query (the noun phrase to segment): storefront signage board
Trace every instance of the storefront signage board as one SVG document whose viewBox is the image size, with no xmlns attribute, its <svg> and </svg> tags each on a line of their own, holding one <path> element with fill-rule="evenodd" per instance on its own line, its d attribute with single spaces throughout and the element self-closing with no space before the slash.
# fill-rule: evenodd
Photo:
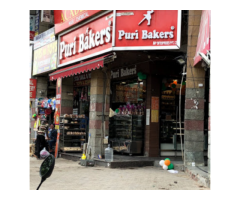
<svg viewBox="0 0 240 200">
<path fill-rule="evenodd" d="M 91 73 L 83 73 L 81 74 L 76 75 L 72 78 L 74 78 L 73 83 L 74 87 L 79 87 L 83 86 L 90 85 L 91 81 Z"/>
<path fill-rule="evenodd" d="M 38 49 L 34 51 L 33 68 L 33 75 L 39 74 L 45 72 L 56 69 L 57 57 L 57 41 L 55 41 Z"/>
<path fill-rule="evenodd" d="M 122 68 L 115 71 L 111 71 L 111 79 L 120 78 L 127 76 L 135 75 L 137 74 L 137 70 L 136 66 L 132 68 Z"/>
<path fill-rule="evenodd" d="M 159 120 L 159 97 L 152 97 L 151 100 L 151 122 L 158 122 Z"/>
<path fill-rule="evenodd" d="M 195 57 L 194 58 L 194 65 L 196 65 L 202 59 L 199 53 L 203 53 L 206 55 L 208 50 L 210 50 L 210 42 L 211 20 L 211 11 L 209 10 L 203 10 L 202 13 L 200 26 L 199 31 L 198 40 Z"/>
<path fill-rule="evenodd" d="M 181 10 L 121 10 L 117 10 L 116 12 L 115 19 L 116 23 L 115 28 L 115 40 L 113 45 L 115 50 L 128 50 L 161 49 L 180 49 L 181 18 Z"/>
<path fill-rule="evenodd" d="M 36 96 L 37 83 L 37 79 L 30 79 L 30 100 L 35 100 Z"/>
<path fill-rule="evenodd" d="M 35 16 L 34 15 L 30 15 L 30 40 L 33 40 L 35 35 Z"/>
<path fill-rule="evenodd" d="M 61 67 L 70 64 L 95 56 L 108 52 L 112 50 L 112 29 L 113 19 L 108 17 L 112 12 L 108 15 L 109 11 L 102 14 L 95 19 L 94 18 L 84 24 L 75 28 L 69 30 L 61 34 L 59 34 L 58 39 L 59 50 L 58 53 L 58 67 Z"/>
<path fill-rule="evenodd" d="M 180 49 L 181 23 L 181 10 L 155 10 L 151 11 L 147 10 L 139 10 L 127 11 L 121 10 L 119 11 L 106 11 L 95 16 L 89 19 L 77 26 L 64 31 L 58 35 L 58 67 L 62 67 L 71 64 L 112 51 L 119 50 L 142 50 L 175 49 Z M 57 33 L 56 28 L 54 33 Z"/>
<path fill-rule="evenodd" d="M 39 31 L 39 27 L 40 15 L 40 11 L 38 10 L 36 10 L 35 23 L 35 36 L 37 36 Z"/>
<path fill-rule="evenodd" d="M 84 20 L 92 16 L 102 10 L 54 10 L 54 14 L 55 32 L 56 34 L 63 31 Z"/>
<path fill-rule="evenodd" d="M 54 27 L 34 37 L 34 50 L 35 50 L 52 42 L 55 41 Z"/>
</svg>

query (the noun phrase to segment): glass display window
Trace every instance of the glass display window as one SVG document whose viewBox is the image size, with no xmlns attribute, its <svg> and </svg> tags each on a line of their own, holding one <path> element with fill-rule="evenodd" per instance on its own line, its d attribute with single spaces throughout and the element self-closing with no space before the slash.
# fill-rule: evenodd
<svg viewBox="0 0 240 200">
<path fill-rule="evenodd" d="M 128 104 L 126 103 L 135 104 L 144 103 L 146 98 L 146 80 L 138 81 L 138 79 L 135 79 L 131 80 L 117 81 L 112 83 L 112 108 L 115 109 L 120 105 L 123 104 Z"/>
</svg>

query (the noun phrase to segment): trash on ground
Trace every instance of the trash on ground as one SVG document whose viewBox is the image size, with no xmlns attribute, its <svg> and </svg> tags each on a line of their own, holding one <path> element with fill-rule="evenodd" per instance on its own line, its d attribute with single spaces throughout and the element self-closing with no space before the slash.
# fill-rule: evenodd
<svg viewBox="0 0 240 200">
<path fill-rule="evenodd" d="M 176 170 L 168 170 L 169 173 L 178 173 L 178 171 Z"/>
</svg>

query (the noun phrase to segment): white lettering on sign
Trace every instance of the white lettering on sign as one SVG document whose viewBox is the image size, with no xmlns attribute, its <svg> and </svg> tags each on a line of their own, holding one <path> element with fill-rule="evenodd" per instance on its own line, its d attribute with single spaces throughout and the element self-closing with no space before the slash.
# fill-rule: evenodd
<svg viewBox="0 0 240 200">
<path fill-rule="evenodd" d="M 96 32 L 97 33 L 93 33 L 93 30 L 87 28 L 86 33 L 83 33 L 78 36 L 79 38 L 79 44 L 78 53 L 82 53 L 83 52 L 91 49 L 100 45 L 104 45 L 105 43 L 109 43 L 111 40 L 111 28 L 109 27 L 106 28 L 101 30 Z M 60 53 L 59 58 L 60 60 L 63 59 L 63 52 L 64 54 L 65 59 L 66 58 L 76 54 L 76 37 L 74 37 L 73 42 L 69 44 L 66 44 L 64 41 L 60 42 Z"/>
<path fill-rule="evenodd" d="M 76 18 L 76 22 L 78 22 L 78 21 L 83 19 L 84 18 L 88 17 L 89 16 L 87 12 L 81 15 Z"/>
<path fill-rule="evenodd" d="M 61 98 L 61 94 L 57 94 L 56 97 L 56 99 L 60 99 Z"/>
<path fill-rule="evenodd" d="M 123 69 L 121 69 L 121 77 L 132 75 L 136 74 L 136 66 L 135 68 L 127 69 L 129 68 Z"/>
<path fill-rule="evenodd" d="M 142 30 L 142 38 L 143 40 L 148 39 L 161 39 L 174 38 L 174 34 L 173 31 L 157 32 L 157 30 L 153 30 L 153 32 L 149 32 L 146 30 Z M 126 32 L 123 30 L 119 30 L 118 33 L 119 31 L 118 39 L 121 40 L 123 39 L 121 38 L 125 38 L 127 40 L 131 40 L 138 39 L 138 30 L 135 30 L 137 31 L 130 33 L 132 32 Z"/>
<path fill-rule="evenodd" d="M 35 86 L 30 86 L 30 91 L 34 91 L 35 90 Z"/>
<path fill-rule="evenodd" d="M 57 105 L 60 104 L 60 100 L 56 100 L 56 103 Z"/>
<path fill-rule="evenodd" d="M 91 79 L 91 73 L 87 73 L 89 74 L 83 74 L 74 76 L 74 81 L 79 81 L 84 80 Z"/>
<path fill-rule="evenodd" d="M 119 75 L 119 70 L 115 71 L 116 72 L 111 71 L 111 78 L 114 78 L 112 79 L 117 78 L 127 76 L 133 75 L 138 73 L 137 72 L 136 65 L 134 68 L 130 68 L 129 70 L 129 68 L 121 69 L 120 70 L 121 73 Z"/>
<path fill-rule="evenodd" d="M 118 70 L 115 72 L 111 71 L 111 78 L 119 78 L 119 70 Z"/>
</svg>

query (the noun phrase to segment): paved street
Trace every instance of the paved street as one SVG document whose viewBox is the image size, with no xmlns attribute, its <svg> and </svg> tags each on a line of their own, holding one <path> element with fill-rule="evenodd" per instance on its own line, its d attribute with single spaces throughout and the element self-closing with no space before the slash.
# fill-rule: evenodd
<svg viewBox="0 0 240 200">
<path fill-rule="evenodd" d="M 82 167 L 76 162 L 69 160 L 58 158 L 55 163 L 55 167 L 53 172 L 50 178 L 45 181 L 40 188 L 40 190 L 111 190 L 209 190 L 209 188 L 202 187 L 196 182 L 187 176 L 184 172 L 180 172 L 177 174 L 171 174 L 168 172 L 156 167 L 129 168 L 123 169 L 111 169 L 103 167 Z M 30 190 L 35 190 L 40 183 L 39 168 L 43 160 L 37 160 L 36 158 L 30 157 Z"/>
</svg>

